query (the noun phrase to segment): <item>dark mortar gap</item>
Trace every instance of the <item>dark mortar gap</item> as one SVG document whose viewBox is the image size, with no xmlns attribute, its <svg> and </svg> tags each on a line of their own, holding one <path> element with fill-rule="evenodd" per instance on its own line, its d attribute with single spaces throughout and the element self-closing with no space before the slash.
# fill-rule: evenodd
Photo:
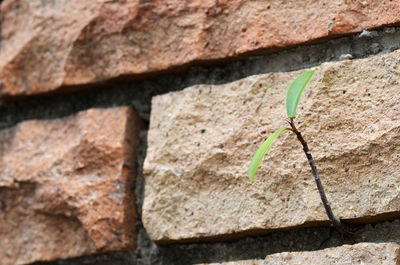
<svg viewBox="0 0 400 265">
<path fill-rule="evenodd" d="M 235 241 L 207 243 L 178 244 L 166 246 L 158 246 L 151 241 L 141 227 L 138 238 L 143 244 L 135 251 L 121 252 L 117 252 L 100 255 L 83 257 L 74 259 L 62 260 L 51 263 L 34 263 L 38 264 L 61 265 L 71 264 L 72 265 L 80 265 L 84 264 L 91 265 L 131 264 L 178 265 L 218 262 L 222 262 L 252 259 L 263 259 L 266 255 L 288 251 L 310 251 L 339 246 L 345 244 L 351 244 L 363 242 L 395 242 L 400 243 L 400 220 L 391 221 L 387 221 L 373 225 L 366 225 L 356 232 L 351 239 L 344 239 L 335 231 L 331 228 L 323 227 L 305 228 L 287 231 L 273 232 L 265 236 L 248 237 Z"/>
<path fill-rule="evenodd" d="M 151 98 L 156 95 L 178 90 L 197 84 L 220 84 L 237 80 L 244 77 L 261 73 L 290 71 L 315 66 L 328 61 L 338 61 L 341 55 L 351 54 L 353 58 L 363 58 L 373 55 L 386 53 L 400 48 L 400 28 L 391 27 L 378 31 L 373 31 L 331 40 L 325 43 L 297 47 L 273 54 L 252 57 L 245 60 L 218 64 L 211 66 L 192 66 L 185 73 L 164 75 L 144 80 L 116 80 L 104 83 L 87 91 L 45 96 L 33 98 L 27 98 L 22 101 L 0 101 L 0 128 L 10 127 L 24 120 L 57 118 L 72 114 L 78 111 L 96 107 L 109 107 L 127 105 L 136 109 L 145 121 L 149 120 Z M 91 264 L 107 265 L 116 264 L 156 264 L 189 264 L 232 261 L 246 259 L 263 258 L 269 254 L 287 251 L 305 251 L 338 246 L 345 243 L 364 242 L 400 242 L 400 220 L 382 222 L 372 225 L 364 225 L 355 233 L 353 241 L 343 239 L 329 227 L 306 227 L 283 231 L 277 231 L 261 236 L 249 236 L 239 239 L 230 237 L 224 238 L 225 242 L 178 243 L 166 246 L 159 246 L 150 240 L 140 220 L 136 224 L 138 232 L 136 251 L 116 252 L 65 260 L 49 263 L 34 263 L 38 264 L 70 264 L 74 265 Z M 138 174 L 135 185 L 136 202 L 138 211 L 141 217 L 145 181 L 142 172 L 142 168 L 147 146 L 147 131 L 142 131 L 137 158 Z"/>
<path fill-rule="evenodd" d="M 330 228 L 330 221 L 314 221 L 312 222 L 308 222 L 301 225 L 291 227 L 277 228 L 272 230 L 260 229 L 252 229 L 244 231 L 227 234 L 204 237 L 182 239 L 180 240 L 171 240 L 155 241 L 160 246 L 165 246 L 173 244 L 184 243 L 199 243 L 206 242 L 229 241 L 234 241 L 249 236 L 260 236 L 268 234 L 272 232 L 279 232 L 296 230 L 304 228 L 314 227 L 323 227 Z M 380 222 L 389 221 L 400 220 L 400 211 L 395 211 L 397 212 L 392 212 L 380 214 L 372 216 L 358 218 L 352 219 L 341 219 L 345 223 L 355 227 L 355 229 L 360 229 L 366 225 L 370 225 L 374 226 Z"/>
<path fill-rule="evenodd" d="M 191 66 L 186 72 L 166 74 L 142 80 L 128 80 L 121 78 L 101 83 L 84 91 L 76 91 L 72 93 L 42 95 L 34 97 L 28 97 L 23 100 L 7 100 L 3 98 L 0 102 L 0 128 L 10 127 L 23 120 L 36 119 L 44 119 L 62 117 L 78 111 L 95 107 L 107 107 L 127 105 L 136 109 L 144 120 L 149 120 L 151 98 L 156 95 L 162 94 L 182 89 L 186 87 L 198 84 L 221 84 L 237 80 L 252 75 L 273 72 L 282 72 L 302 69 L 315 66 L 328 61 L 336 61 L 350 56 L 355 59 L 368 57 L 372 55 L 388 53 L 400 48 L 400 27 L 390 27 L 377 31 L 366 31 L 359 34 L 333 39 L 323 43 L 299 46 L 275 53 L 266 55 L 250 57 L 244 60 L 230 61 L 207 66 Z M 80 87 L 65 87 L 60 90 L 68 91 L 75 90 Z"/>
</svg>

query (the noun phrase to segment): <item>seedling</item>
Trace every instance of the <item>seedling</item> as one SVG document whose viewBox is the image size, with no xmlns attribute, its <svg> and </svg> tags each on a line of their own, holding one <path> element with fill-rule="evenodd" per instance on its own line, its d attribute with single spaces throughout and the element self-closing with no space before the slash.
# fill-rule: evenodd
<svg viewBox="0 0 400 265">
<path fill-rule="evenodd" d="M 327 198 L 314 161 L 306 141 L 296 127 L 294 121 L 298 104 L 304 89 L 311 79 L 317 68 L 316 69 L 302 73 L 291 83 L 288 89 L 286 99 L 286 105 L 287 115 L 289 119 L 288 121 L 290 128 L 285 127 L 278 130 L 271 135 L 266 140 L 255 153 L 252 159 L 249 167 L 248 174 L 251 183 L 253 183 L 256 172 L 263 158 L 273 142 L 282 132 L 288 130 L 293 132 L 302 145 L 313 175 L 322 201 L 327 215 L 333 226 L 341 233 L 348 233 L 349 229 L 340 219 L 336 218 L 331 209 L 330 204 Z"/>
</svg>

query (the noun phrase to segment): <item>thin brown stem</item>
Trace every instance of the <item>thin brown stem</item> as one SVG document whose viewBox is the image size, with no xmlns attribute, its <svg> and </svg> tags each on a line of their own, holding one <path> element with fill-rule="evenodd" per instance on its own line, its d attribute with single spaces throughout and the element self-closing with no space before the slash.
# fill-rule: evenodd
<svg viewBox="0 0 400 265">
<path fill-rule="evenodd" d="M 304 152 L 307 158 L 317 185 L 318 190 L 322 201 L 327 215 L 333 226 L 341 233 L 348 233 L 349 229 L 343 222 L 334 215 L 329 202 L 327 198 L 316 167 L 315 163 L 308 147 L 307 143 L 304 139 L 301 134 L 297 129 L 294 122 L 292 117 L 289 122 L 291 127 L 291 131 L 296 134 L 298 140 L 299 140 L 303 147 Z"/>
</svg>

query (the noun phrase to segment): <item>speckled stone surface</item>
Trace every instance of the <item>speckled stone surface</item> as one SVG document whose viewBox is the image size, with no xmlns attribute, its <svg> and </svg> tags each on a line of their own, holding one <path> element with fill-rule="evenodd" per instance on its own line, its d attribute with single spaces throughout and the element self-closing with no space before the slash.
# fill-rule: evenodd
<svg viewBox="0 0 400 265">
<path fill-rule="evenodd" d="M 184 240 L 197 240 L 233 234 L 255 234 L 271 230 L 327 223 L 327 218 L 301 146 L 293 134 L 286 132 L 275 142 L 257 173 L 255 183 L 251 185 L 247 178 L 247 169 L 253 154 L 268 135 L 285 125 L 285 96 L 288 85 L 301 71 L 253 76 L 227 84 L 215 86 L 207 85 L 196 86 L 153 98 L 147 155 L 144 165 L 146 183 L 143 210 L 143 223 L 151 238 L 160 243 Z M 309 144 L 334 212 L 338 217 L 362 223 L 393 218 L 399 215 L 400 207 L 399 171 L 397 166 L 400 162 L 400 118 L 399 71 L 400 50 L 386 55 L 371 57 L 366 59 L 322 64 L 302 96 L 296 119 L 299 128 Z"/>
</svg>

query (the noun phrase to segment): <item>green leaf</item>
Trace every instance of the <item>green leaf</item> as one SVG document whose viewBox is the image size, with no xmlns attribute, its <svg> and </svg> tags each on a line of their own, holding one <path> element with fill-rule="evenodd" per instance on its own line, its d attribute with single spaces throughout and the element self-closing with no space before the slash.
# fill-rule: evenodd
<svg viewBox="0 0 400 265">
<path fill-rule="evenodd" d="M 248 176 L 250 180 L 251 183 L 253 183 L 255 175 L 260 164 L 263 158 L 273 142 L 281 133 L 287 129 L 288 128 L 282 128 L 269 136 L 256 152 L 253 157 L 250 164 L 248 171 Z"/>
<path fill-rule="evenodd" d="M 306 85 L 308 84 L 312 77 L 314 73 L 318 68 L 314 68 L 316 69 L 310 71 L 304 72 L 297 77 L 290 85 L 287 92 L 286 100 L 286 104 L 287 114 L 288 118 L 294 118 L 296 114 L 297 107 L 301 96 Z"/>
</svg>

